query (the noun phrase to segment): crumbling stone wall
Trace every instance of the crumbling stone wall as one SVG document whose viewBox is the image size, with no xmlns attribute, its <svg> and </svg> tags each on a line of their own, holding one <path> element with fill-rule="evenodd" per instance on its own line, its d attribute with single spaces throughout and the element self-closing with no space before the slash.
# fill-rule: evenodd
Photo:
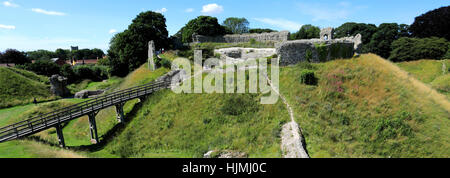
<svg viewBox="0 0 450 178">
<path fill-rule="evenodd" d="M 333 39 L 334 28 L 329 27 L 321 30 L 320 35 L 320 39 L 300 40 L 284 42 L 276 45 L 276 49 L 280 64 L 283 66 L 296 64 L 296 63 L 305 61 L 306 62 L 324 62 L 340 58 L 348 58 L 352 57 L 355 53 L 359 54 L 361 49 L 362 41 L 362 37 L 359 33 L 356 36 L 340 38 L 341 39 Z"/>
<path fill-rule="evenodd" d="M 69 95 L 70 93 L 66 86 L 67 86 L 67 78 L 59 75 L 53 75 L 49 78 L 51 86 L 50 90 L 54 95 L 64 97 Z"/>
<path fill-rule="evenodd" d="M 153 40 L 148 43 L 148 66 L 149 70 L 153 71 L 157 69 L 156 68 L 154 60 L 155 52 L 155 47 L 154 42 Z"/>
<path fill-rule="evenodd" d="M 350 41 L 342 40 L 323 40 L 316 39 L 312 40 L 301 40 L 291 41 L 285 42 L 277 46 L 276 50 L 279 58 L 280 65 L 283 66 L 296 64 L 299 62 L 313 62 L 315 63 L 320 62 L 324 62 L 340 58 L 351 58 L 354 54 L 354 43 Z"/>
<path fill-rule="evenodd" d="M 238 34 L 219 36 L 214 37 L 201 35 L 193 34 L 192 38 L 194 43 L 216 42 L 217 43 L 241 43 L 248 42 L 252 39 L 255 39 L 255 41 L 262 42 L 269 42 L 267 41 L 276 42 L 282 42 L 287 41 L 290 35 L 290 32 L 286 31 L 285 31 L 280 32 L 263 33 L 259 34 L 255 33 L 249 34 Z"/>
</svg>

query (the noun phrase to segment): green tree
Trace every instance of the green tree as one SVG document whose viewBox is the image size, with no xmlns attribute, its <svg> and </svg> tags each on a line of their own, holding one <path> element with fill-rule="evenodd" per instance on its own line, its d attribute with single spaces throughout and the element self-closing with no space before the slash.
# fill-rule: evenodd
<svg viewBox="0 0 450 178">
<path fill-rule="evenodd" d="M 176 36 L 181 37 L 181 39 L 183 43 L 187 43 L 192 42 L 192 35 L 195 33 L 200 35 L 211 36 L 218 36 L 226 34 L 226 28 L 218 23 L 218 22 L 217 18 L 208 16 L 200 16 L 196 18 L 189 21 L 176 35 Z"/>
<path fill-rule="evenodd" d="M 230 17 L 225 20 L 224 19 L 223 25 L 228 28 L 230 29 L 233 34 L 237 34 L 248 33 L 249 31 L 249 24 L 248 20 L 244 18 Z"/>
<path fill-rule="evenodd" d="M 56 74 L 60 74 L 60 66 L 50 60 L 37 60 L 33 63 L 28 63 L 23 65 L 19 65 L 15 67 L 19 68 L 35 72 L 36 74 L 48 76 L 50 77 L 52 75 Z"/>
<path fill-rule="evenodd" d="M 446 40 L 450 40 L 450 31 L 449 33 L 450 25 L 450 6 L 445 6 L 447 7 L 443 7 L 430 11 L 415 18 L 415 20 L 411 26 L 410 28 L 412 35 L 413 36 L 422 38 L 435 36 L 436 37 L 442 37 L 448 39 Z"/>
<path fill-rule="evenodd" d="M 21 52 L 15 49 L 7 49 L 1 56 L 1 61 L 7 63 L 22 64 L 28 63 L 31 62 L 24 52 Z"/>
<path fill-rule="evenodd" d="M 60 59 L 65 60 L 70 59 L 70 50 L 67 50 L 61 49 L 60 48 L 56 50 L 55 53 L 56 57 Z"/>
<path fill-rule="evenodd" d="M 423 59 L 442 59 L 448 50 L 448 46 L 449 44 L 445 38 L 439 38 L 435 37 L 427 38 L 414 38 L 402 37 L 392 43 L 392 51 L 389 60 L 396 62 L 409 61 Z"/>
<path fill-rule="evenodd" d="M 384 58 L 388 58 L 390 56 L 391 50 L 391 46 L 392 42 L 400 38 L 402 34 L 400 32 L 400 26 L 396 23 L 382 23 L 378 28 L 377 32 L 374 33 L 369 44 L 370 52 L 376 53 L 377 54 Z"/>
<path fill-rule="evenodd" d="M 368 44 L 370 43 L 372 36 L 376 31 L 377 33 L 377 27 L 373 24 L 367 24 L 361 23 L 349 22 L 343 24 L 337 28 L 335 30 L 335 38 L 339 38 L 351 36 L 354 36 L 358 34 L 361 34 L 362 38 L 362 44 L 363 44 L 362 48 L 362 52 L 365 53 L 372 51 L 369 48 Z"/>
<path fill-rule="evenodd" d="M 290 40 L 302 39 L 306 39 L 319 38 L 320 36 L 320 28 L 309 24 L 305 25 L 303 25 L 298 32 L 291 34 Z"/>
<path fill-rule="evenodd" d="M 53 58 L 57 57 L 55 53 L 51 51 L 45 50 L 36 50 L 38 51 L 33 51 L 27 52 L 27 56 L 32 60 L 49 60 Z"/>
<path fill-rule="evenodd" d="M 148 41 L 154 40 L 156 49 L 165 48 L 169 45 L 168 32 L 166 28 L 166 19 L 162 14 L 150 11 L 146 11 L 139 14 L 132 22 L 125 31 L 117 34 L 110 40 L 110 47 L 108 51 L 109 61 L 109 67 L 110 65 L 112 75 L 124 76 L 133 70 L 139 67 L 147 61 L 148 49 Z"/>
</svg>

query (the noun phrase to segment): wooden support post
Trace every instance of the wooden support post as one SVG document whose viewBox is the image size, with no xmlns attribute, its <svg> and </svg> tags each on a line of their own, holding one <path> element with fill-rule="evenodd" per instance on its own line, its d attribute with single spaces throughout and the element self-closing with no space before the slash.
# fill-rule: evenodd
<svg viewBox="0 0 450 178">
<path fill-rule="evenodd" d="M 91 143 L 95 144 L 99 143 L 98 135 L 97 130 L 96 122 L 95 117 L 96 114 L 93 112 L 88 115 L 89 117 L 90 134 L 91 138 Z"/>
<path fill-rule="evenodd" d="M 116 109 L 117 117 L 118 122 L 120 123 L 124 123 L 124 116 L 123 107 L 124 103 L 120 103 L 116 105 L 115 104 Z"/>
<path fill-rule="evenodd" d="M 60 147 L 63 148 L 65 147 L 65 143 L 63 133 L 61 124 L 58 124 L 55 126 L 58 139 Z"/>
<path fill-rule="evenodd" d="M 145 101 L 146 97 L 147 96 L 141 96 L 143 97 L 139 97 L 139 102 L 141 103 Z"/>
</svg>

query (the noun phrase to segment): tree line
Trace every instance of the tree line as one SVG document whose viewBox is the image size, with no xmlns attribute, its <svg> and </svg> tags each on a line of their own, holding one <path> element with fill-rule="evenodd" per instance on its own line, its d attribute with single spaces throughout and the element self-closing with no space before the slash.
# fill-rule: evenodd
<svg viewBox="0 0 450 178">
<path fill-rule="evenodd" d="M 64 60 L 77 59 L 75 60 L 88 59 L 94 59 L 101 58 L 106 54 L 100 49 L 95 48 L 93 49 L 89 49 L 73 50 L 73 51 L 66 49 L 58 49 L 54 51 L 42 50 L 38 50 L 26 52 L 19 51 L 15 49 L 7 49 L 4 53 L 0 52 L 0 63 L 9 63 L 20 64 L 31 63 L 31 61 L 45 60 L 49 60 L 53 58 L 58 58 Z"/>
<path fill-rule="evenodd" d="M 112 37 L 106 59 L 101 60 L 101 64 L 109 66 L 109 71 L 111 75 L 122 76 L 126 75 L 146 62 L 147 58 L 148 42 L 152 40 L 155 42 L 156 49 L 173 49 L 188 43 L 192 42 L 192 35 L 196 34 L 210 36 L 218 36 L 228 34 L 257 33 L 272 32 L 276 30 L 268 29 L 250 29 L 248 20 L 244 18 L 230 17 L 219 23 L 217 18 L 208 16 L 200 16 L 191 20 L 175 34 L 169 38 L 166 23 L 166 18 L 160 13 L 148 11 L 137 15 L 125 31 L 118 33 Z M 374 53 L 394 61 L 415 60 L 425 58 L 441 59 L 450 57 L 449 48 L 450 10 L 450 6 L 436 9 L 416 17 L 414 23 L 410 25 L 393 23 L 383 23 L 379 25 L 351 22 L 345 23 L 335 29 L 335 38 L 357 35 L 359 32 L 362 36 L 362 53 Z M 17 62 L 22 63 L 26 58 L 37 60 L 57 57 L 64 58 L 70 58 L 74 57 L 80 59 L 96 58 L 105 55 L 102 51 L 97 49 L 89 50 L 79 50 L 74 52 L 67 50 L 59 49 L 54 52 L 42 50 L 27 53 L 10 50 L 14 53 L 5 52 L 0 56 L 17 56 Z M 296 32 L 291 34 L 290 40 L 303 39 L 319 38 L 320 28 L 312 25 L 304 25 Z M 4 61 L 4 57 L 0 57 Z M 8 59 L 12 57 L 6 57 Z"/>
</svg>

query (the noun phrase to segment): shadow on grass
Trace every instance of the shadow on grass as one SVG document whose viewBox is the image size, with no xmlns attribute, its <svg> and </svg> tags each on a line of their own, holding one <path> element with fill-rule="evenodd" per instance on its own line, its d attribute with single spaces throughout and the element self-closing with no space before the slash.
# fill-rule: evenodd
<svg viewBox="0 0 450 178">
<path fill-rule="evenodd" d="M 122 132 L 126 127 L 132 120 L 132 119 L 136 117 L 138 112 L 138 111 L 142 108 L 144 100 L 140 102 L 135 104 L 130 112 L 124 116 L 124 123 L 118 123 L 105 134 L 99 137 L 100 142 L 96 144 L 86 145 L 76 146 L 72 146 L 68 147 L 68 149 L 76 151 L 83 151 L 94 152 L 102 150 L 113 138 L 121 134 Z"/>
</svg>

